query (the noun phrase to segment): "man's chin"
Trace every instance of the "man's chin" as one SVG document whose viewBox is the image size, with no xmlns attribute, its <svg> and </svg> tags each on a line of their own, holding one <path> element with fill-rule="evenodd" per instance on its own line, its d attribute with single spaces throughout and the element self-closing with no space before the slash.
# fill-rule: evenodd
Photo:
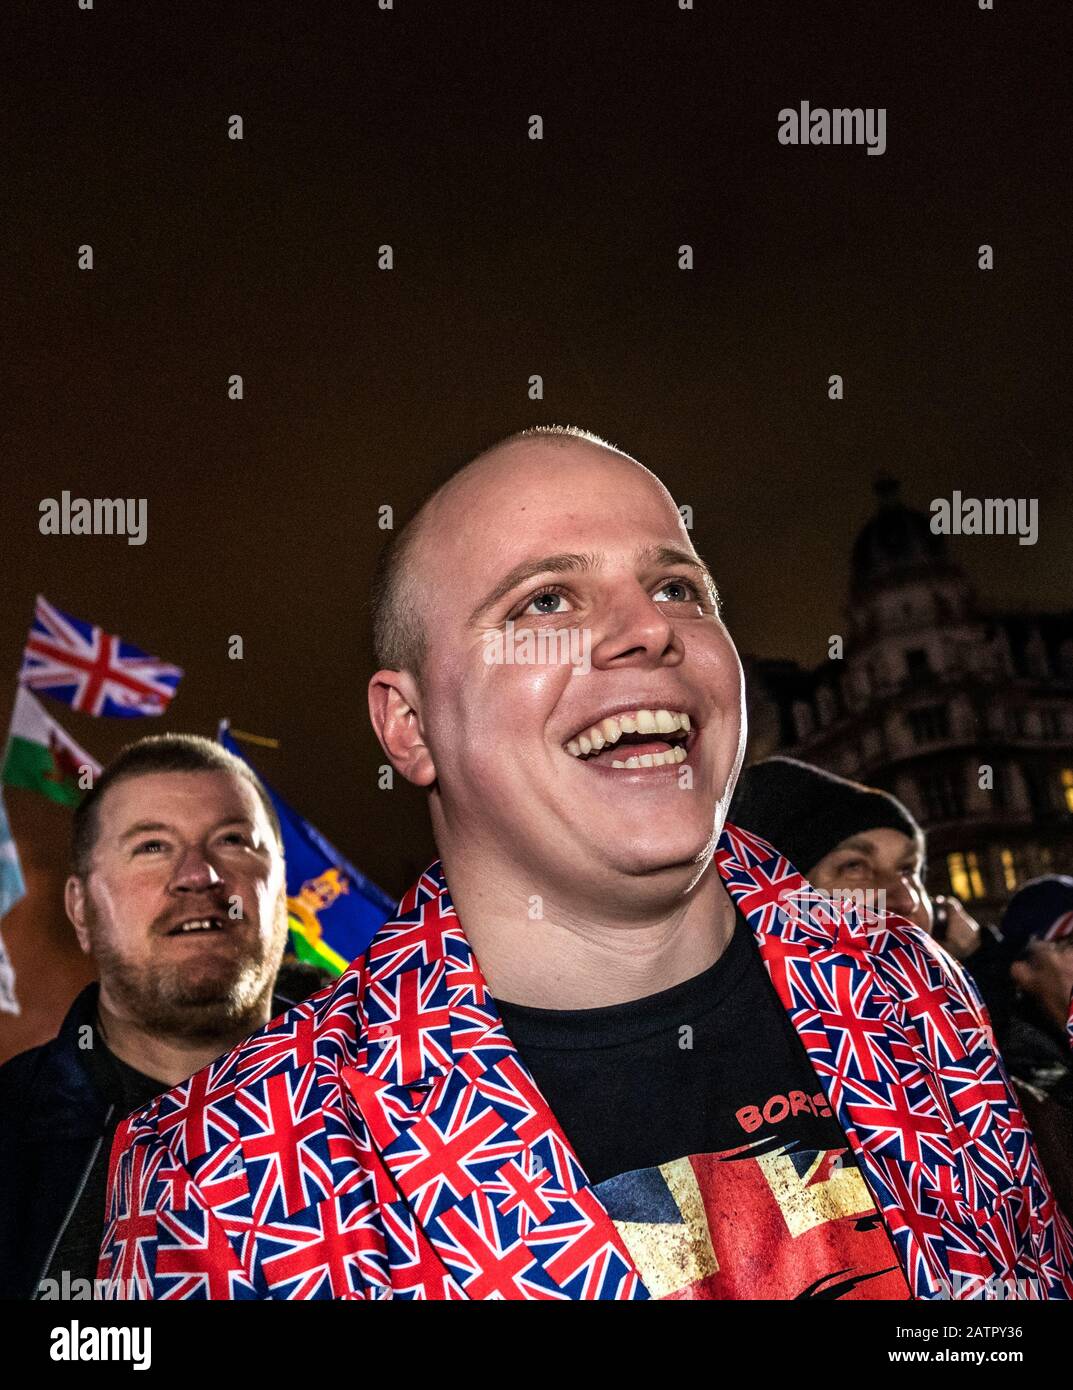
<svg viewBox="0 0 1073 1390">
<path fill-rule="evenodd" d="M 136 1009 L 144 1026 L 155 1032 L 192 1041 L 226 1038 L 258 1026 L 266 986 L 264 979 L 246 972 L 238 974 L 233 970 L 205 970 L 195 973 L 185 972 L 181 978 L 159 978 L 150 989 L 137 1000 Z"/>
<path fill-rule="evenodd" d="M 670 878 L 681 875 L 684 882 L 697 875 L 710 860 L 713 844 L 712 832 L 677 833 L 669 834 L 658 829 L 636 833 L 629 837 L 608 837 L 604 842 L 601 858 L 613 872 L 633 878 Z"/>
</svg>

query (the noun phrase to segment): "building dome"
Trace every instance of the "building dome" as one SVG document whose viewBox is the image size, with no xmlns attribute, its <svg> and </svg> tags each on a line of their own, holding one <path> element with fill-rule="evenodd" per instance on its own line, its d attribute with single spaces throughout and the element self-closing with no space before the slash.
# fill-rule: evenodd
<svg viewBox="0 0 1073 1390">
<path fill-rule="evenodd" d="M 854 597 L 861 597 L 878 587 L 927 572 L 949 572 L 954 568 L 947 557 L 944 537 L 932 532 L 929 519 L 926 515 L 905 505 L 900 499 L 898 481 L 882 476 L 875 482 L 874 489 L 879 501 L 879 509 L 860 531 L 853 546 L 851 558 L 851 592 Z"/>
</svg>

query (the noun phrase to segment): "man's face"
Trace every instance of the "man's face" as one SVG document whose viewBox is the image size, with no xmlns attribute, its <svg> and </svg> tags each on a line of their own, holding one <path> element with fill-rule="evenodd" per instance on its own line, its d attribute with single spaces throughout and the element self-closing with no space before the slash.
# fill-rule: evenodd
<svg viewBox="0 0 1073 1390">
<path fill-rule="evenodd" d="M 113 1011 L 159 1033 L 190 1038 L 218 1036 L 252 1020 L 271 988 L 287 936 L 284 861 L 258 795 L 242 777 L 222 771 L 158 772 L 119 781 L 105 793 L 99 808 L 98 835 L 87 880 L 68 881 L 68 910 L 83 945 L 98 961 L 103 999 Z"/>
<path fill-rule="evenodd" d="M 1029 941 L 1024 957 L 1011 965 L 1011 975 L 1017 985 L 1030 995 L 1044 1011 L 1052 1017 L 1059 1026 L 1064 1026 L 1073 992 L 1073 936 L 1051 941 L 1035 937 Z"/>
<path fill-rule="evenodd" d="M 875 900 L 871 909 L 879 913 L 881 901 L 886 903 L 884 910 L 904 917 L 930 934 L 933 926 L 932 905 L 923 882 L 923 855 L 918 842 L 896 829 L 883 827 L 862 832 L 842 842 L 807 873 L 805 878 L 816 887 L 830 893 L 836 891 L 885 893 L 885 900 Z"/>
<path fill-rule="evenodd" d="M 486 845 L 542 878 L 591 893 L 621 877 L 704 867 L 721 823 L 744 750 L 742 670 L 733 644 L 704 587 L 705 573 L 669 494 L 647 471 L 620 455 L 580 442 L 561 446 L 529 441 L 510 446 L 474 471 L 437 511 L 416 557 L 428 642 L 421 680 L 421 719 L 436 771 L 433 816 L 438 839 L 446 826 L 451 844 L 478 852 Z M 547 658 L 565 651 L 572 632 L 587 673 L 574 675 L 571 662 Z"/>
</svg>

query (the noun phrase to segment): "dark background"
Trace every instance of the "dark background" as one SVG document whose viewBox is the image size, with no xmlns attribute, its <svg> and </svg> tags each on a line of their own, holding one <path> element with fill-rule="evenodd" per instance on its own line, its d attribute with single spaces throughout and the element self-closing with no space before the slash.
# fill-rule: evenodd
<svg viewBox="0 0 1073 1390">
<path fill-rule="evenodd" d="M 93 720 L 44 703 L 101 762 L 130 737 L 171 729 L 212 733 L 220 715 L 283 744 L 253 757 L 268 778 L 376 881 L 395 894 L 433 852 L 419 794 L 375 789 L 381 755 L 366 721 L 368 575 L 381 544 L 377 508 L 390 503 L 400 522 L 436 479 L 497 437 L 531 423 L 572 422 L 599 432 L 655 469 L 695 515 L 694 538 L 724 593 L 728 623 L 743 653 L 818 662 L 841 625 L 851 540 L 873 509 L 873 478 L 892 472 L 914 506 L 951 494 L 1039 498 L 1040 538 L 1033 548 L 1001 536 L 950 545 L 988 603 L 1048 609 L 1070 605 L 1070 83 L 1073 18 L 1069 4 L 883 3 L 647 3 L 445 3 L 441 0 L 243 3 L 40 0 L 8 8 L 5 137 L 0 653 L 12 676 L 0 699 L 5 724 L 35 592 L 187 670 L 164 720 Z M 0 1056 L 48 1036 L 87 971 L 59 908 L 69 813 L 25 792 L 6 795 L 31 894 L 3 923 L 25 1012 L 0 1019 Z M 799 104 L 887 108 L 887 152 L 778 145 L 778 111 Z M 147 497 L 149 541 L 39 535 L 39 502 L 66 489 L 78 497 Z M 827 377 L 844 375 L 846 400 L 828 401 Z M 246 399 L 227 399 L 227 376 L 242 373 Z M 395 270 L 376 269 L 379 244 L 394 246 Z M 995 270 L 976 268 L 982 242 L 995 245 Z M 695 270 L 677 269 L 679 244 L 694 246 Z M 80 244 L 94 246 L 94 271 L 76 269 Z M 226 138 L 233 112 L 245 118 L 244 141 Z M 530 374 L 544 377 L 544 401 L 527 399 Z M 243 635 L 244 661 L 227 660 L 230 635 Z M 543 142 L 526 138 L 531 114 L 544 117 Z"/>
</svg>

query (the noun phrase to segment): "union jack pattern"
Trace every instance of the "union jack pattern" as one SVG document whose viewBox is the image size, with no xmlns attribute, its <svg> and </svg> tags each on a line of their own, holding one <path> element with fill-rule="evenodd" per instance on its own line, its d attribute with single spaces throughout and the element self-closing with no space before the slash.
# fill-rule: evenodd
<svg viewBox="0 0 1073 1390">
<path fill-rule="evenodd" d="M 337 982 L 270 1024 L 236 1050 L 125 1121 L 113 1149 L 100 1273 L 112 1298 L 147 1292 L 160 1299 L 268 1298 L 645 1300 L 651 1296 L 549 1107 L 505 1032 L 452 904 L 442 867 L 436 863 L 421 876 L 366 951 Z M 1073 1298 L 1073 1233 L 1055 1201 L 995 1047 L 986 1010 L 962 971 L 921 931 L 895 916 L 864 923 L 850 903 L 833 913 L 786 860 L 763 840 L 726 825 L 715 853 L 718 873 L 750 925 L 773 984 L 802 1041 L 887 1226 L 910 1288 L 918 1299 L 1007 1297 L 1011 1283 L 1040 1299 Z"/>
<path fill-rule="evenodd" d="M 61 612 L 39 595 L 36 600 L 34 621 L 25 646 L 19 678 L 21 684 L 56 699 L 74 709 L 94 716 L 131 717 L 162 714 L 172 699 L 183 674 L 181 669 L 147 654 L 100 628 Z"/>
</svg>

